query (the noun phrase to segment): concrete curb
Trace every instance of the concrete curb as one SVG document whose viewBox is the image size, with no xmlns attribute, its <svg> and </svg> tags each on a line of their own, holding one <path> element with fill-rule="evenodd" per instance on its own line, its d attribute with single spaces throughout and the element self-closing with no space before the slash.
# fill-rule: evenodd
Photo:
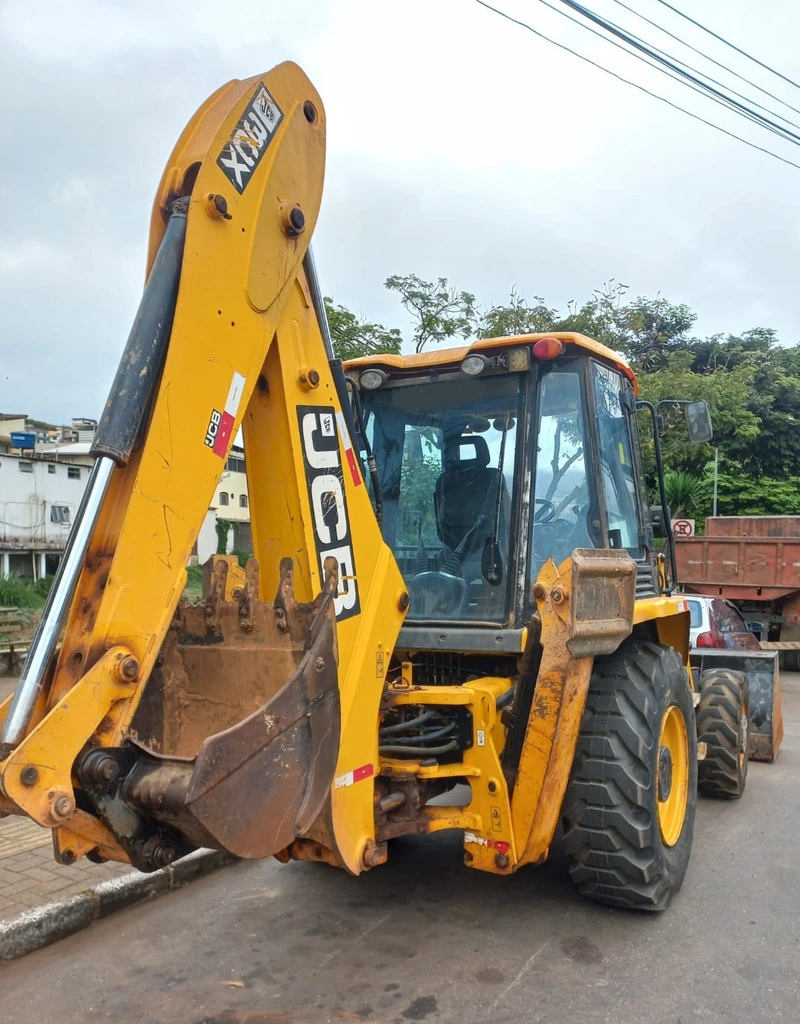
<svg viewBox="0 0 800 1024">
<path fill-rule="evenodd" d="M 88 927 L 93 922 L 124 908 L 154 897 L 163 892 L 179 888 L 196 879 L 236 860 L 232 855 L 218 851 L 198 850 L 170 866 L 149 874 L 134 873 L 101 883 L 68 900 L 47 904 L 0 923 L 0 963 L 14 960 Z"/>
</svg>

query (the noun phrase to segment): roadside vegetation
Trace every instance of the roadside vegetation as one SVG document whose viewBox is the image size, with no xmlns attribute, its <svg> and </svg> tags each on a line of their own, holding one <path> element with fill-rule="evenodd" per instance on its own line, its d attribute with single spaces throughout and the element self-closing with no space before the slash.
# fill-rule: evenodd
<svg viewBox="0 0 800 1024">
<path fill-rule="evenodd" d="M 707 400 L 715 426 L 712 443 L 690 444 L 680 409 L 667 409 L 662 437 L 668 497 L 676 514 L 697 519 L 700 530 L 712 510 L 715 449 L 718 453 L 718 515 L 800 514 L 800 344 L 784 344 L 772 328 L 757 326 L 736 335 L 697 336 L 692 332 L 698 316 L 685 304 L 671 302 L 661 296 L 629 298 L 626 286 L 612 280 L 581 302 L 571 301 L 564 311 L 552 307 L 540 296 L 525 297 L 514 287 L 505 303 L 483 306 L 474 294 L 456 289 L 445 277 L 428 282 L 412 274 L 387 278 L 385 288 L 396 293 L 412 324 L 405 339 L 399 330 L 370 322 L 330 299 L 325 299 L 336 354 L 343 359 L 381 352 L 420 351 L 433 344 L 461 345 L 473 339 L 555 331 L 573 331 L 588 335 L 626 356 L 638 376 L 641 396 L 653 402 L 668 398 Z M 654 460 L 648 423 L 640 422 L 646 477 L 654 480 Z"/>
<path fill-rule="evenodd" d="M 34 610 L 41 608 L 44 604 L 54 577 L 48 576 L 37 581 L 13 574 L 5 578 L 0 578 L 0 607 L 9 607 Z"/>
<path fill-rule="evenodd" d="M 543 297 L 524 298 L 514 286 L 506 303 L 482 306 L 474 294 L 456 289 L 445 277 L 430 282 L 413 274 L 388 278 L 384 286 L 397 295 L 412 324 L 406 339 L 399 329 L 373 323 L 329 298 L 325 300 L 336 356 L 346 359 L 383 352 L 420 351 L 433 344 L 462 344 L 477 338 L 571 330 L 588 335 L 627 356 L 638 376 L 641 396 L 653 402 L 666 398 L 705 399 L 711 407 L 715 435 L 711 444 L 690 444 L 680 411 L 671 409 L 665 417 L 662 440 L 667 493 L 674 515 L 696 518 L 699 530 L 712 509 L 714 457 L 718 452 L 718 515 L 800 514 L 800 344 L 784 344 L 772 328 L 754 327 L 737 335 L 694 336 L 695 313 L 686 305 L 669 301 L 661 296 L 628 298 L 626 286 L 612 280 L 580 303 L 573 300 L 564 312 L 550 306 Z M 15 575 L 0 580 L 0 606 L 36 611 L 44 605 L 53 577 L 35 581 Z M 189 567 L 184 598 L 195 601 L 202 598 L 201 567 Z M 654 480 L 653 452 L 647 423 L 640 424 L 646 475 Z M 218 522 L 218 550 L 225 550 L 231 523 Z M 249 553 L 236 551 L 240 565 L 244 565 Z"/>
<path fill-rule="evenodd" d="M 0 579 L 0 607 L 23 609 L 35 612 L 43 607 L 54 578 L 50 575 L 37 581 L 21 576 L 13 574 L 8 577 Z M 187 570 L 187 581 L 182 596 L 184 600 L 197 601 L 202 600 L 202 566 L 189 566 Z M 244 567 L 251 553 L 243 551 L 235 551 L 240 566 Z"/>
</svg>

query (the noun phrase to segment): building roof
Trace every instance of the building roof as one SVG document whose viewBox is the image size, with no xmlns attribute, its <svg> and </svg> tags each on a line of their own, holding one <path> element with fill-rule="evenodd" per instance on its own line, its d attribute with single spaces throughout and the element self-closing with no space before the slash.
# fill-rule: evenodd
<svg viewBox="0 0 800 1024">
<path fill-rule="evenodd" d="M 0 413 L 0 421 L 27 420 L 27 414 L 6 414 Z"/>
<path fill-rule="evenodd" d="M 70 455 L 74 456 L 83 455 L 89 455 L 91 452 L 92 442 L 70 442 L 62 444 L 56 443 L 43 442 L 38 444 L 35 449 L 36 454 L 49 455 Z"/>
</svg>

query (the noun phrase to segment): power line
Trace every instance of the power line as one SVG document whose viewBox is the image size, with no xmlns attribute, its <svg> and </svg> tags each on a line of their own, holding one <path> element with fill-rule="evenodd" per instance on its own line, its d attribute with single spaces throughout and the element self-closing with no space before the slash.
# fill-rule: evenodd
<svg viewBox="0 0 800 1024">
<path fill-rule="evenodd" d="M 790 137 L 791 133 L 781 125 L 772 126 L 769 120 L 750 110 L 716 90 L 710 90 L 706 83 L 683 74 L 680 68 L 675 68 L 675 74 L 667 68 L 672 60 L 730 91 L 730 92 L 770 113 L 794 127 L 800 129 L 800 125 L 764 107 L 693 67 L 657 48 L 652 48 L 668 59 L 659 63 L 653 63 L 639 52 L 630 49 L 563 10 L 544 0 L 538 0 L 546 7 L 626 54 L 639 60 L 651 68 L 708 99 L 772 132 L 785 141 L 793 141 Z M 639 49 L 649 55 L 648 44 L 635 35 L 631 37 L 643 44 Z M 607 24 L 618 30 L 615 34 L 625 39 L 624 30 L 611 22 Z"/>
<path fill-rule="evenodd" d="M 670 59 L 661 56 L 644 44 L 640 43 L 623 30 L 615 27 L 614 25 L 574 0 L 559 0 L 563 4 L 627 43 L 708 92 L 724 100 L 733 107 L 785 137 L 789 141 L 800 146 L 800 136 L 725 94 L 719 90 L 679 67 Z"/>
<path fill-rule="evenodd" d="M 698 48 L 691 45 L 653 20 L 648 18 L 626 4 L 621 0 L 612 0 L 625 10 L 633 14 L 695 53 L 699 55 L 732 76 L 744 82 L 788 109 L 800 115 L 800 108 L 796 107 L 760 86 L 721 62 L 716 60 Z M 798 124 L 768 107 L 741 93 L 705 72 L 675 56 L 670 54 L 651 43 L 652 48 L 663 55 L 670 57 L 678 63 L 698 74 L 702 75 L 710 81 L 726 89 L 736 96 L 796 127 L 800 128 Z M 632 32 L 630 34 L 641 42 L 646 41 Z"/>
<path fill-rule="evenodd" d="M 689 16 L 672 5 L 665 0 L 656 0 L 661 4 L 735 51 L 793 86 L 800 89 L 800 85 L 780 72 L 763 62 L 753 56 Z"/>
<path fill-rule="evenodd" d="M 627 11 L 631 13 L 710 62 L 791 110 L 800 114 L 800 108 L 796 107 L 747 78 L 721 62 L 715 59 L 698 48 L 687 42 L 658 23 L 626 4 L 621 0 L 612 0 Z"/>
<path fill-rule="evenodd" d="M 481 6 L 514 24 L 525 29 L 540 38 L 614 78 L 712 128 L 748 146 L 799 170 L 800 164 L 746 139 L 688 110 L 639 84 L 627 79 L 565 45 L 560 43 L 524 22 L 491 5 L 484 0 L 474 0 Z"/>
</svg>

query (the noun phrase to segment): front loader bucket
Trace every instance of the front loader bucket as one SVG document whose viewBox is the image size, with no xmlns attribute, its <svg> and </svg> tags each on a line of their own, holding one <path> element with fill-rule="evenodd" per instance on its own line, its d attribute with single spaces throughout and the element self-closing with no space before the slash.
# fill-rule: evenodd
<svg viewBox="0 0 800 1024">
<path fill-rule="evenodd" d="M 726 668 L 744 673 L 748 679 L 750 696 L 749 743 L 749 755 L 751 759 L 771 762 L 776 759 L 783 737 L 783 722 L 780 689 L 778 651 L 742 651 L 709 649 L 693 649 L 690 656 L 691 665 L 697 680 L 703 671 L 715 668 Z"/>
</svg>

